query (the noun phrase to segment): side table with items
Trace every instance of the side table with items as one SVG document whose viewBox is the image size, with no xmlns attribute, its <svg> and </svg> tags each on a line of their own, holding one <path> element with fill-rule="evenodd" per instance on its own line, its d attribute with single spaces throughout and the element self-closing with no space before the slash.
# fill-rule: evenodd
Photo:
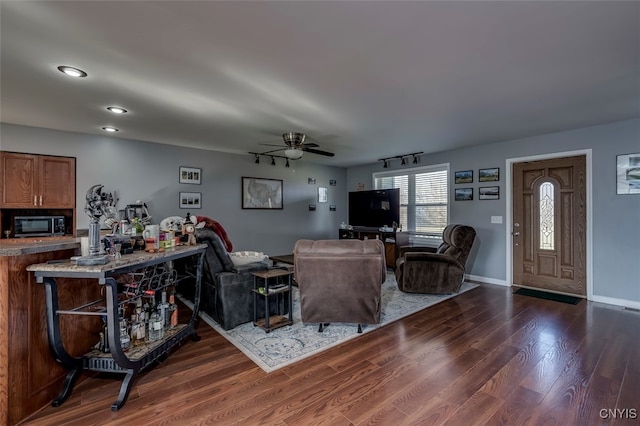
<svg viewBox="0 0 640 426">
<path fill-rule="evenodd" d="M 268 333 L 274 329 L 293 324 L 292 307 L 292 279 L 293 271 L 288 269 L 281 269 L 279 268 L 253 272 L 254 280 L 254 288 L 252 289 L 254 300 L 254 326 L 259 326 Z M 258 304 L 261 302 L 265 304 L 265 317 L 258 319 Z M 278 306 L 278 315 L 270 315 L 270 302 L 276 302 Z M 279 314 L 283 311 L 283 304 L 286 304 L 288 308 L 288 315 Z"/>
</svg>

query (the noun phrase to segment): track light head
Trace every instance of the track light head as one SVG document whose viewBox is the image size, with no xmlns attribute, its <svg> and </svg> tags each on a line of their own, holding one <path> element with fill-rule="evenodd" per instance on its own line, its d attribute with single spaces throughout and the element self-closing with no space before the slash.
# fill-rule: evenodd
<svg viewBox="0 0 640 426">
<path fill-rule="evenodd" d="M 413 155 L 413 164 L 418 164 L 418 157 L 415 155 Z"/>
<path fill-rule="evenodd" d="M 385 159 L 384 161 L 383 168 L 388 168 L 388 161 Z"/>
<path fill-rule="evenodd" d="M 404 165 L 402 166 L 406 165 L 406 160 L 403 156 L 401 160 L 401 165 Z"/>
<path fill-rule="evenodd" d="M 274 166 L 276 165 L 275 160 L 275 158 L 273 157 L 271 157 L 271 165 Z"/>
<path fill-rule="evenodd" d="M 290 166 L 288 157 L 286 160 L 285 167 L 289 168 Z"/>
<path fill-rule="evenodd" d="M 255 164 L 259 164 L 260 163 L 260 159 L 258 155 L 255 155 Z"/>
</svg>

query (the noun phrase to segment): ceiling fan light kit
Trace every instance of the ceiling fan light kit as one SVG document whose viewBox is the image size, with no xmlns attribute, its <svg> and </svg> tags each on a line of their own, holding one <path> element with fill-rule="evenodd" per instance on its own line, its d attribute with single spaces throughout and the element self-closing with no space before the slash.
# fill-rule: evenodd
<svg viewBox="0 0 640 426">
<path fill-rule="evenodd" d="M 412 164 L 418 164 L 419 160 L 419 156 L 424 153 L 422 151 L 420 152 L 411 153 L 395 156 L 382 158 L 377 161 L 383 161 L 383 168 L 389 168 L 390 160 L 395 159 L 401 159 L 401 165 L 403 166 L 407 164 L 407 157 L 412 157 Z"/>
<path fill-rule="evenodd" d="M 297 160 L 301 158 L 305 152 L 331 157 L 332 157 L 336 154 L 326 151 L 314 149 L 320 145 L 313 143 L 304 143 L 307 137 L 306 134 L 299 132 L 289 132 L 281 134 L 285 145 L 260 144 L 262 145 L 279 147 L 280 148 L 260 153 L 250 152 L 250 154 L 258 156 L 263 155 L 270 155 L 275 152 L 282 151 L 285 159 L 292 160 Z M 276 155 L 275 157 L 281 157 Z"/>
<path fill-rule="evenodd" d="M 290 148 L 285 150 L 284 149 L 284 153 L 287 158 L 290 159 L 294 160 L 299 159 L 303 156 L 303 152 L 301 149 L 297 148 Z"/>
</svg>

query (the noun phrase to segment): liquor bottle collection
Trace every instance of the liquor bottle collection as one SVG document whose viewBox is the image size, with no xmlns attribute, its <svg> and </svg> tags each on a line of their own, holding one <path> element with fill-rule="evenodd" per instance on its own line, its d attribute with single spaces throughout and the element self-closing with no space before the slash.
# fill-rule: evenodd
<svg viewBox="0 0 640 426">
<path fill-rule="evenodd" d="M 175 273 L 169 264 L 168 267 L 157 267 L 147 271 L 129 274 L 122 277 L 118 280 L 122 287 L 118 312 L 119 316 L 119 339 L 121 347 L 125 351 L 143 344 L 163 339 L 165 332 L 178 327 L 178 308 L 175 297 Z M 109 331 L 105 314 L 99 341 L 95 347 L 100 351 L 106 353 L 110 352 L 108 335 Z"/>
</svg>

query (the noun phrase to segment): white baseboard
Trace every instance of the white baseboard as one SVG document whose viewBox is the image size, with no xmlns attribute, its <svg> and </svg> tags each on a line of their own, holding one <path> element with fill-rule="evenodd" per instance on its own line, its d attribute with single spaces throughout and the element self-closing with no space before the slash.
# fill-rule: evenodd
<svg viewBox="0 0 640 426">
<path fill-rule="evenodd" d="M 640 302 L 624 299 L 614 298 L 603 296 L 594 295 L 590 301 L 602 303 L 640 310 Z"/>
<path fill-rule="evenodd" d="M 510 287 L 506 280 L 502 280 L 491 278 L 473 275 L 467 274 L 465 274 L 465 280 L 469 280 L 484 283 Z"/>
</svg>

